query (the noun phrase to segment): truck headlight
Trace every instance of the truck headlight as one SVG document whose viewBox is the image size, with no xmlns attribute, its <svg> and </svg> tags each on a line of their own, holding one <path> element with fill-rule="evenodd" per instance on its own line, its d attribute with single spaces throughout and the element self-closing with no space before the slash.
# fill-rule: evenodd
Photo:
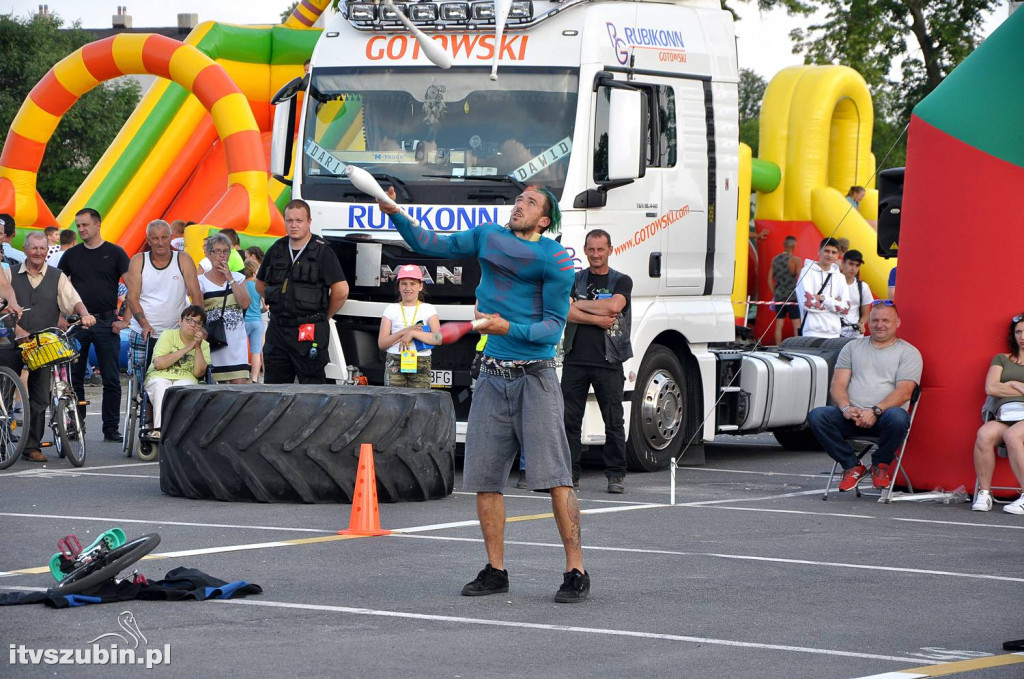
<svg viewBox="0 0 1024 679">
<path fill-rule="evenodd" d="M 348 18 L 353 21 L 364 22 L 373 22 L 376 18 L 376 5 L 367 3 L 353 3 L 348 5 Z"/>
<path fill-rule="evenodd" d="M 472 4 L 472 16 L 474 20 L 489 20 L 493 21 L 494 17 L 494 6 L 493 2 L 476 2 Z"/>
<path fill-rule="evenodd" d="M 393 6 L 384 5 L 380 6 L 380 16 L 382 21 L 399 22 L 398 11 L 400 11 L 404 14 L 408 13 L 406 4 L 397 4 Z"/>
<path fill-rule="evenodd" d="M 468 3 L 463 3 L 445 3 L 440 5 L 440 14 L 442 19 L 447 22 L 466 22 L 469 18 L 469 7 Z"/>
<path fill-rule="evenodd" d="M 508 17 L 518 19 L 531 19 L 533 15 L 533 8 L 531 0 L 514 0 L 511 5 Z"/>
<path fill-rule="evenodd" d="M 408 6 L 410 19 L 416 22 L 436 22 L 438 17 L 438 8 L 436 4 L 430 3 L 417 3 Z"/>
</svg>

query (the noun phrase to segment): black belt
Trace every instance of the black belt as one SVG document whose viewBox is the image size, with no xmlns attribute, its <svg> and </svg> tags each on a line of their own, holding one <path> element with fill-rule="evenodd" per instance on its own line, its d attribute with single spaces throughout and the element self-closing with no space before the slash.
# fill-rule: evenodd
<svg viewBox="0 0 1024 679">
<path fill-rule="evenodd" d="M 104 320 L 109 318 L 113 318 L 117 316 L 116 311 L 110 310 L 112 311 L 99 312 L 95 312 L 91 314 L 95 318 L 100 320 Z"/>
<path fill-rule="evenodd" d="M 556 363 L 553 359 L 529 361 L 503 361 L 485 356 L 481 362 L 480 373 L 510 379 L 516 379 L 531 374 L 537 374 L 544 370 L 556 367 Z"/>
</svg>

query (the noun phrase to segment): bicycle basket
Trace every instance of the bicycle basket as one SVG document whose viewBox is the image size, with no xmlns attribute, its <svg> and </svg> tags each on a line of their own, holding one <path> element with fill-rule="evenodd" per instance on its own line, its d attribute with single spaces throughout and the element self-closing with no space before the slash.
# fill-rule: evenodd
<svg viewBox="0 0 1024 679">
<path fill-rule="evenodd" d="M 55 333 L 43 332 L 22 346 L 22 358 L 31 371 L 75 360 L 78 356 L 78 351 L 67 339 Z"/>
</svg>

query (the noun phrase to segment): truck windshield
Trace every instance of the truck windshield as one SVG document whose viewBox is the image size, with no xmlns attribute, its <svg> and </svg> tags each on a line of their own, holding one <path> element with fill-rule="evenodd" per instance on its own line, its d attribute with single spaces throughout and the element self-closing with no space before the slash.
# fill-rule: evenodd
<svg viewBox="0 0 1024 679">
<path fill-rule="evenodd" d="M 301 146 L 304 195 L 314 199 L 366 203 L 367 197 L 353 187 L 342 173 L 346 164 L 356 164 L 377 177 L 382 185 L 395 184 L 400 200 L 407 202 L 460 204 L 511 203 L 523 184 L 542 184 L 560 196 L 572 150 L 577 97 L 577 71 L 568 69 L 502 69 L 498 83 L 490 81 L 484 68 L 443 70 L 431 69 L 327 68 L 314 71 L 308 94 L 309 100 Z"/>
</svg>

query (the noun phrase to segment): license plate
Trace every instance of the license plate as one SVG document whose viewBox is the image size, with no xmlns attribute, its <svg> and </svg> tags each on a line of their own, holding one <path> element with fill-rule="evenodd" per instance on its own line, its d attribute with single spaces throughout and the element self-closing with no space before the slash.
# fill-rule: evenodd
<svg viewBox="0 0 1024 679">
<path fill-rule="evenodd" d="M 431 388 L 451 388 L 452 384 L 452 370 L 431 370 Z"/>
</svg>

